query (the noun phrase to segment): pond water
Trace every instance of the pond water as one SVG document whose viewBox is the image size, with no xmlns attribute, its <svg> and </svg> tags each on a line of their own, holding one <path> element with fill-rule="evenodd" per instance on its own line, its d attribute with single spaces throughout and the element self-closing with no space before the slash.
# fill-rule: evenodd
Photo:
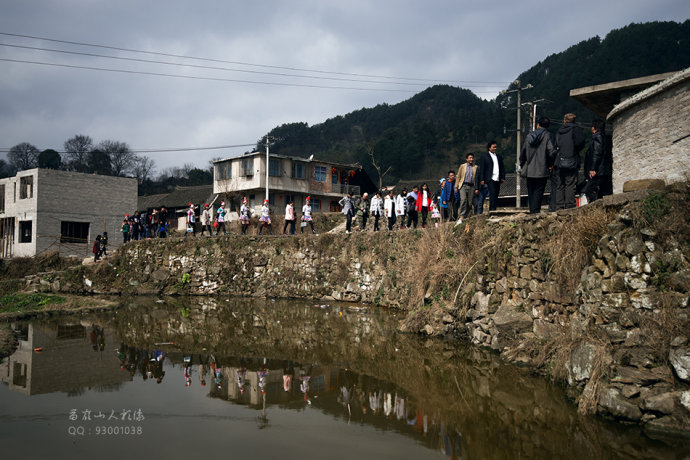
<svg viewBox="0 0 690 460">
<path fill-rule="evenodd" d="M 377 459 L 394 458 L 684 458 L 690 454 L 686 440 L 650 438 L 638 428 L 578 415 L 575 406 L 566 401 L 564 390 L 511 365 L 504 364 L 493 354 L 460 343 L 396 334 L 397 314 L 379 309 L 348 305 L 318 305 L 314 303 L 197 298 L 193 299 L 138 299 L 109 312 L 11 324 L 21 340 L 16 352 L 3 360 L 0 378 L 0 440 L 3 458 L 180 458 L 184 457 Z"/>
</svg>

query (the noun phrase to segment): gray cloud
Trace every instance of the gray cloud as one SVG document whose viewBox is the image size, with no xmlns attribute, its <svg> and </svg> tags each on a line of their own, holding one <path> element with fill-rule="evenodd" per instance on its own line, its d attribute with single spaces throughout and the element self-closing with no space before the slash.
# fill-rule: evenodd
<svg viewBox="0 0 690 460">
<path fill-rule="evenodd" d="M 305 69 L 462 82 L 508 82 L 539 61 L 582 40 L 636 22 L 659 20 L 684 20 L 690 16 L 690 4 L 684 0 L 638 1 L 613 0 L 608 2 L 584 0 L 575 4 L 548 4 L 532 1 L 509 3 L 489 0 L 481 2 L 432 0 L 425 2 L 408 0 L 331 2 L 310 0 L 242 2 L 135 1 L 41 0 L 29 2 L 4 2 L 0 31 L 158 52 Z M 80 132 L 97 140 L 112 139 L 127 142 L 132 148 L 194 147 L 253 143 L 277 124 L 302 121 L 314 124 L 333 116 L 382 103 L 397 103 L 426 87 L 293 78 L 236 72 L 182 68 L 0 47 L 0 58 L 27 60 L 237 80 L 405 90 L 396 92 L 308 88 L 232 82 L 195 80 L 50 67 L 0 61 L 0 148 L 27 141 L 41 148 L 61 149 L 63 141 Z M 191 162 L 203 167 L 211 157 L 240 154 L 246 147 L 220 151 L 150 154 L 160 168 Z M 17 44 L 177 62 L 182 59 L 149 56 L 0 36 L 0 43 Z M 492 99 L 507 83 L 464 83 L 481 97 Z M 306 74 L 301 72 L 240 65 L 194 62 L 245 70 Z M 311 73 L 323 77 L 354 78 L 336 75 Z"/>
</svg>

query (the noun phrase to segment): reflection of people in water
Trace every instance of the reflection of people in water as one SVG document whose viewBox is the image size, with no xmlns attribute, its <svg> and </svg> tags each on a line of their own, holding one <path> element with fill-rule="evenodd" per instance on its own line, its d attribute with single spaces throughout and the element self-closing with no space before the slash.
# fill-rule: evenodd
<svg viewBox="0 0 690 460">
<path fill-rule="evenodd" d="M 290 392 L 292 388 L 292 380 L 294 373 L 294 369 L 291 361 L 286 361 L 283 371 L 283 388 L 285 392 Z"/>
<path fill-rule="evenodd" d="M 310 365 L 308 369 L 300 368 L 300 390 L 304 396 L 304 400 L 307 404 L 312 405 L 308 395 L 309 393 L 311 376 L 310 375 L 312 366 Z"/>
<path fill-rule="evenodd" d="M 382 403 L 382 390 L 377 391 L 369 392 L 369 406 L 373 414 L 377 415 L 380 414 Z"/>
<path fill-rule="evenodd" d="M 258 381 L 258 385 L 262 395 L 266 395 L 266 390 L 267 378 L 269 371 L 266 367 L 257 371 Z"/>
<path fill-rule="evenodd" d="M 241 367 L 236 371 L 237 379 L 237 384 L 240 391 L 240 394 L 245 394 L 246 386 L 247 385 L 246 380 L 246 376 L 247 370 L 245 367 Z"/>
<path fill-rule="evenodd" d="M 105 347 L 104 327 L 103 329 L 95 324 L 92 324 L 92 328 L 90 334 L 90 342 L 92 347 L 94 351 L 103 351 Z"/>
<path fill-rule="evenodd" d="M 222 388 L 222 366 L 220 362 L 216 360 L 214 356 L 211 356 L 210 368 L 213 375 L 214 383 L 218 390 Z"/>
<path fill-rule="evenodd" d="M 155 378 L 157 383 L 160 384 L 165 374 L 163 370 L 163 362 L 165 357 L 165 353 L 160 350 L 155 350 L 153 353 L 149 363 L 150 367 L 149 378 Z"/>
<path fill-rule="evenodd" d="M 187 356 L 185 357 L 184 358 L 184 369 L 185 387 L 190 387 L 191 385 L 191 379 L 192 367 L 191 356 Z"/>
<path fill-rule="evenodd" d="M 439 433 L 442 440 L 441 452 L 448 457 L 452 459 L 457 459 L 461 458 L 461 451 L 462 435 L 458 430 L 450 427 L 446 422 L 441 423 Z"/>
<path fill-rule="evenodd" d="M 205 386 L 206 384 L 206 375 L 208 371 L 208 357 L 204 357 L 201 355 L 199 355 L 199 367 L 198 365 L 199 378 L 201 386 Z"/>
</svg>

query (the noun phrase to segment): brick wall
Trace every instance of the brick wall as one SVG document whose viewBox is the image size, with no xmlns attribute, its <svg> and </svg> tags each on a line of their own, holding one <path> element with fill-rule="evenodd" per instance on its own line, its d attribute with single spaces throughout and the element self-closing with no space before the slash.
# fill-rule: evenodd
<svg viewBox="0 0 690 460">
<path fill-rule="evenodd" d="M 613 179 L 614 193 L 622 193 L 623 185 L 627 180 L 648 179 L 662 179 L 669 183 L 690 179 L 690 137 L 674 143 L 673 142 L 690 133 L 690 78 L 676 85 L 667 88 L 613 116 Z"/>
</svg>

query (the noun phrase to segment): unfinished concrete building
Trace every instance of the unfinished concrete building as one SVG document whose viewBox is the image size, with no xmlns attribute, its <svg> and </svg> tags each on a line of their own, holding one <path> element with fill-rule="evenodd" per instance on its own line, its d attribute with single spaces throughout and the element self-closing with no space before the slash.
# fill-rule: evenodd
<svg viewBox="0 0 690 460">
<path fill-rule="evenodd" d="M 97 235 L 107 231 L 109 236 L 109 248 L 118 248 L 122 243 L 120 229 L 125 214 L 132 213 L 137 207 L 137 179 L 78 173 L 47 169 L 32 169 L 18 172 L 15 177 L 0 179 L 0 258 L 29 257 L 49 251 L 56 251 L 65 256 L 85 257 L 90 255 L 92 243 Z"/>
</svg>

